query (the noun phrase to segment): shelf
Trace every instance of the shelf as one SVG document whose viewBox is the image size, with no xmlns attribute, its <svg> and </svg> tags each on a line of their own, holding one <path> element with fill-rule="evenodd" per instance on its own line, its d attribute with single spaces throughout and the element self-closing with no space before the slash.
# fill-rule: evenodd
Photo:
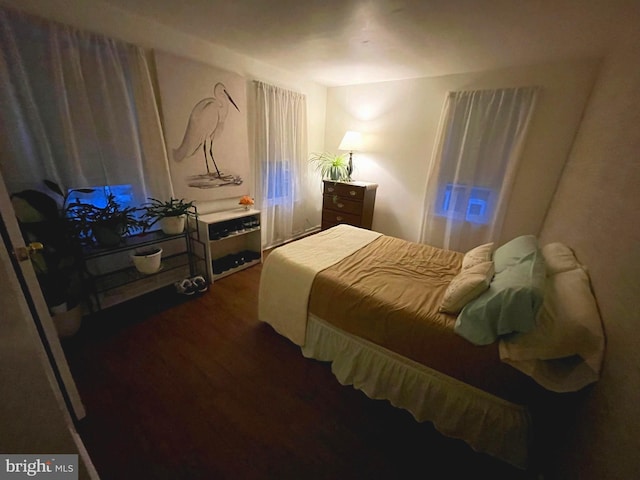
<svg viewBox="0 0 640 480">
<path fill-rule="evenodd" d="M 211 243 L 223 241 L 231 238 L 240 236 L 248 234 L 256 231 L 260 231 L 260 227 L 254 227 L 256 228 L 245 229 L 241 231 L 237 231 L 233 232 L 226 236 L 209 240 Z"/>
<path fill-rule="evenodd" d="M 180 280 L 191 276 L 189 265 L 183 265 L 166 271 L 162 270 L 154 274 L 144 276 L 134 282 L 125 284 L 97 293 L 97 297 L 99 301 L 100 308 L 104 309 L 130 299 L 170 285 Z"/>
<path fill-rule="evenodd" d="M 240 218 L 247 216 L 256 215 L 260 215 L 260 210 L 254 209 L 245 210 L 244 208 L 237 208 L 231 210 L 211 213 L 207 214 L 199 215 L 198 220 L 204 223 L 209 224 L 213 224 L 223 222 L 228 220 L 232 220 Z"/>
<path fill-rule="evenodd" d="M 206 264 L 208 244 L 202 241 L 199 231 L 196 227 L 198 215 L 196 210 L 187 218 L 186 229 L 180 234 L 166 234 L 160 229 L 125 238 L 119 245 L 110 248 L 86 247 L 83 252 L 85 278 L 89 286 L 95 307 L 99 310 L 128 300 L 152 291 L 172 284 L 183 279 L 199 275 L 208 276 L 209 269 Z M 152 274 L 142 274 L 132 264 L 131 255 L 138 251 L 157 246 L 162 249 L 161 268 Z"/>
<path fill-rule="evenodd" d="M 261 211 L 254 209 L 237 208 L 228 211 L 216 212 L 199 216 L 198 221 L 198 232 L 206 247 L 205 251 L 207 267 L 211 281 L 225 277 L 231 274 L 258 264 L 262 262 L 262 250 Z M 241 265 L 233 267 L 224 263 L 229 261 L 233 262 L 234 258 L 242 256 L 246 252 L 250 252 Z"/>
<path fill-rule="evenodd" d="M 101 275 L 94 276 L 95 285 L 98 292 L 103 292 L 129 284 L 143 279 L 147 279 L 153 276 L 170 271 L 174 269 L 186 266 L 189 267 L 189 255 L 186 251 L 185 253 L 174 255 L 166 258 L 162 258 L 160 271 L 150 274 L 144 274 L 136 270 L 134 266 Z"/>
<path fill-rule="evenodd" d="M 178 234 L 170 235 L 166 234 L 160 230 L 156 230 L 128 237 L 125 237 L 119 245 L 112 247 L 86 247 L 83 251 L 83 257 L 87 260 L 107 255 L 112 255 L 147 246 L 153 245 L 158 243 L 175 239 L 182 239 L 189 232 L 185 232 Z"/>
<path fill-rule="evenodd" d="M 232 268 L 223 272 L 219 274 L 213 274 L 213 279 L 215 280 L 223 278 L 232 274 L 253 266 L 261 263 L 260 259 L 255 260 L 248 262 L 244 263 L 244 264 L 237 267 Z"/>
</svg>

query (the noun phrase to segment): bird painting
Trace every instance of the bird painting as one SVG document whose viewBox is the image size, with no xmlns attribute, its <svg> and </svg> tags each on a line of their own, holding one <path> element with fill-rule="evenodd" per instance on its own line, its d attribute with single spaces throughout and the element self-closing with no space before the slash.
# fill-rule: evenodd
<svg viewBox="0 0 640 480">
<path fill-rule="evenodd" d="M 194 155 L 201 149 L 204 157 L 206 173 L 191 177 L 189 185 L 198 188 L 210 188 L 231 185 L 239 185 L 243 182 L 240 176 L 221 173 L 214 156 L 214 141 L 219 138 L 223 131 L 225 122 L 231 104 L 239 112 L 239 108 L 228 92 L 224 84 L 219 82 L 214 86 L 213 97 L 205 98 L 196 103 L 191 112 L 182 141 L 179 147 L 173 150 L 173 157 L 175 161 L 180 162 Z M 209 166 L 210 159 L 214 172 Z"/>
</svg>

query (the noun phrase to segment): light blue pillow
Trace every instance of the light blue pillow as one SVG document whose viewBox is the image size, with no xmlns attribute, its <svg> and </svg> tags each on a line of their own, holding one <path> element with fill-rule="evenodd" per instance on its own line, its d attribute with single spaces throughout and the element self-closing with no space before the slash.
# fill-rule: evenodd
<svg viewBox="0 0 640 480">
<path fill-rule="evenodd" d="M 537 314 L 543 302 L 546 276 L 543 256 L 538 249 L 524 256 L 495 275 L 488 289 L 478 297 L 467 304 L 462 310 L 458 317 L 454 328 L 457 333 L 476 345 L 485 345 L 495 342 L 500 336 L 517 332 L 522 333 L 530 331 L 535 327 Z"/>
<path fill-rule="evenodd" d="M 537 238 L 533 235 L 524 235 L 515 238 L 494 250 L 493 259 L 496 274 L 504 270 L 508 267 L 516 264 L 525 257 L 538 250 L 538 243 Z"/>
</svg>

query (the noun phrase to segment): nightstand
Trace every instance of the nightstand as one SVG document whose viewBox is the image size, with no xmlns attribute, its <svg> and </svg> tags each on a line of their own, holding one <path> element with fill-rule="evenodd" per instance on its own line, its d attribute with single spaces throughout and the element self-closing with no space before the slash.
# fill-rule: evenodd
<svg viewBox="0 0 640 480">
<path fill-rule="evenodd" d="M 328 180 L 323 180 L 323 201 L 321 229 L 325 230 L 338 224 L 348 224 L 362 228 L 371 229 L 374 209 L 376 192 L 378 185 L 373 183 L 359 181 L 347 182 L 336 182 Z"/>
</svg>

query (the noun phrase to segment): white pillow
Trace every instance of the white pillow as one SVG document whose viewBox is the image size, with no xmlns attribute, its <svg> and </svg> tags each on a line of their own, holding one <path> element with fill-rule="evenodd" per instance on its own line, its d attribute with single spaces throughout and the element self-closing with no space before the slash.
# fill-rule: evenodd
<svg viewBox="0 0 640 480">
<path fill-rule="evenodd" d="M 581 265 L 577 260 L 572 250 L 564 244 L 559 242 L 555 242 L 546 245 L 541 249 L 543 257 L 545 261 L 547 273 L 548 276 L 582 267 Z"/>
<path fill-rule="evenodd" d="M 570 270 L 558 273 L 548 278 L 544 302 L 539 314 L 536 327 L 530 332 L 503 339 L 500 345 L 500 354 L 502 359 L 521 360 L 546 360 L 563 358 L 577 355 L 585 359 L 600 351 L 604 346 L 604 335 L 601 320 L 595 299 L 591 291 L 588 276 L 582 268 Z"/>
<path fill-rule="evenodd" d="M 468 251 L 464 256 L 462 262 L 462 270 L 465 270 L 479 264 L 491 261 L 492 257 L 493 247 L 494 243 L 490 242 L 476 247 Z"/>
<path fill-rule="evenodd" d="M 488 289 L 494 274 L 494 266 L 492 261 L 487 261 L 462 270 L 459 274 L 454 277 L 447 288 L 440 309 L 441 312 L 455 314 L 459 313 L 466 304 Z"/>
</svg>

